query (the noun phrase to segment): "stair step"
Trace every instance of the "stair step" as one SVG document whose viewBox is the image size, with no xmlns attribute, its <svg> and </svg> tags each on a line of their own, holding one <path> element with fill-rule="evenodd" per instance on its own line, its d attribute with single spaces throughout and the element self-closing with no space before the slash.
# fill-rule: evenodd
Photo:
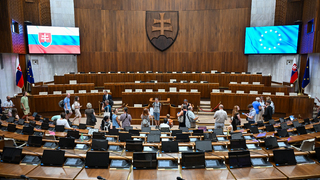
<svg viewBox="0 0 320 180">
<path fill-rule="evenodd" d="M 201 108 L 203 109 L 207 108 L 205 109 L 211 109 L 211 106 L 209 105 L 200 105 Z"/>
<path fill-rule="evenodd" d="M 206 112 L 200 111 L 199 110 L 198 115 L 214 115 L 214 112 Z"/>
<path fill-rule="evenodd" d="M 212 103 L 209 101 L 200 101 L 200 106 L 202 104 L 206 105 L 210 105 Z"/>
</svg>

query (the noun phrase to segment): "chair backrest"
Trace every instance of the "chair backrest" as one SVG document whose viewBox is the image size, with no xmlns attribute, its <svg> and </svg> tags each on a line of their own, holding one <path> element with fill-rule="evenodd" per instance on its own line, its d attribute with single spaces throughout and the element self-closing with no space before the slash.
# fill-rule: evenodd
<svg viewBox="0 0 320 180">
<path fill-rule="evenodd" d="M 313 151 L 314 149 L 315 142 L 314 139 L 309 139 L 311 140 L 303 140 L 302 145 L 301 143 L 300 150 L 303 151 Z"/>
</svg>

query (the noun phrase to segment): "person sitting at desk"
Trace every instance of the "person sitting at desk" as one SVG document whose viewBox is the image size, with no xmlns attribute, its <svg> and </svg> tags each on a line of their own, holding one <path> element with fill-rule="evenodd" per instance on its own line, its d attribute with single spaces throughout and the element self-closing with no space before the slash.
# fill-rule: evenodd
<svg viewBox="0 0 320 180">
<path fill-rule="evenodd" d="M 170 119 L 170 114 L 167 114 L 166 118 L 167 116 L 167 123 L 170 127 L 171 129 L 173 126 L 173 121 L 174 120 Z"/>
<path fill-rule="evenodd" d="M 16 108 L 12 108 L 12 117 L 14 117 L 16 119 L 20 119 Z"/>
<path fill-rule="evenodd" d="M 13 102 L 11 101 L 10 96 L 7 96 L 7 101 L 5 101 L 3 105 L 4 111 L 4 113 L 8 115 L 10 118 L 12 115 L 12 109 L 14 106 Z"/>
<path fill-rule="evenodd" d="M 243 114 L 247 116 L 248 123 L 251 124 L 255 123 L 256 113 L 256 112 L 252 104 L 250 104 L 249 103 L 248 108 L 250 112 L 246 114 Z"/>
<path fill-rule="evenodd" d="M 65 128 L 70 128 L 70 126 L 68 122 L 65 118 L 66 118 L 66 114 L 63 112 L 60 114 L 61 118 L 56 121 L 56 125 L 64 125 Z"/>
<path fill-rule="evenodd" d="M 264 121 L 270 121 L 268 120 L 272 119 L 272 115 L 273 113 L 271 105 L 271 101 L 269 100 L 266 101 L 266 106 L 265 111 L 263 115 L 264 119 Z"/>
<path fill-rule="evenodd" d="M 159 129 L 161 130 L 163 128 L 169 128 L 170 130 L 170 126 L 168 124 L 168 119 L 166 118 L 165 117 L 163 123 L 160 124 Z"/>
</svg>

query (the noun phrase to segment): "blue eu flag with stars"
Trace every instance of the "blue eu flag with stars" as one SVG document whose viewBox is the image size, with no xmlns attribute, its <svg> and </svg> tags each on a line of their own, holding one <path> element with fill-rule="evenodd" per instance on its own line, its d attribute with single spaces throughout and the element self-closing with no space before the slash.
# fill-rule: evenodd
<svg viewBox="0 0 320 180">
<path fill-rule="evenodd" d="M 34 82 L 33 72 L 32 69 L 31 62 L 29 59 L 27 69 L 27 82 L 31 84 L 35 83 Z"/>
<path fill-rule="evenodd" d="M 308 86 L 310 82 L 310 78 L 309 65 L 309 59 L 308 57 L 307 62 L 303 78 L 302 85 L 302 89 L 304 89 Z"/>
</svg>

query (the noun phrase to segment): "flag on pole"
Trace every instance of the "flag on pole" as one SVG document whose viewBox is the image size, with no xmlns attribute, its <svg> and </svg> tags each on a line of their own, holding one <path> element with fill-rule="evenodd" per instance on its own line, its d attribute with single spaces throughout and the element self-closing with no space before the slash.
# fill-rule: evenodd
<svg viewBox="0 0 320 180">
<path fill-rule="evenodd" d="M 309 65 L 309 57 L 308 57 L 306 66 L 303 78 L 302 85 L 302 89 L 304 89 L 308 86 L 310 82 L 310 78 Z"/>
<path fill-rule="evenodd" d="M 20 66 L 18 57 L 17 56 L 16 63 L 16 86 L 21 87 L 19 88 L 23 88 L 24 84 L 24 81 L 22 71 Z"/>
<path fill-rule="evenodd" d="M 292 85 L 298 78 L 298 73 L 297 66 L 296 62 L 293 62 L 292 70 L 290 82 Z"/>
<path fill-rule="evenodd" d="M 27 73 L 27 81 L 28 83 L 33 84 L 34 82 L 33 72 L 32 69 L 31 62 L 32 61 L 28 60 Z"/>
</svg>

